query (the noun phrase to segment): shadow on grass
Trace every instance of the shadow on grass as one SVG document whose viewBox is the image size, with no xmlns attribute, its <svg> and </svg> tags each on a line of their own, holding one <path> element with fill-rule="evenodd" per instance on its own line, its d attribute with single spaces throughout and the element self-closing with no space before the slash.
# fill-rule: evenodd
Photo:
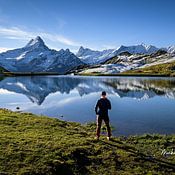
<svg viewBox="0 0 175 175">
<path fill-rule="evenodd" d="M 139 160 L 149 161 L 151 163 L 156 163 L 161 168 L 165 168 L 167 170 L 171 169 L 175 171 L 175 164 L 170 162 L 159 159 L 149 155 L 144 154 L 139 152 L 140 151 L 135 148 L 136 147 L 129 146 L 122 142 L 114 139 L 111 139 L 111 140 L 107 142 L 107 141 L 100 140 L 101 143 L 108 145 L 111 147 L 115 147 L 116 150 L 116 147 L 130 153 L 134 156 Z M 120 144 L 121 145 L 116 145 L 116 144 Z"/>
<path fill-rule="evenodd" d="M 86 150 L 79 148 L 76 149 L 76 150 L 72 152 L 72 155 L 76 163 L 76 169 L 77 169 L 79 173 L 83 174 L 87 174 L 88 172 L 87 168 L 86 167 L 86 166 L 91 164 L 91 163 L 88 157 L 88 152 Z"/>
</svg>

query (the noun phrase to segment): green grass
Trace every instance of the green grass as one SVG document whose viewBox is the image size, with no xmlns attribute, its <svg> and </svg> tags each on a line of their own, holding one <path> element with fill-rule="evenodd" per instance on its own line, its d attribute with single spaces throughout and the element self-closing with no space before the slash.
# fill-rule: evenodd
<svg viewBox="0 0 175 175">
<path fill-rule="evenodd" d="M 172 63 L 167 63 L 155 65 L 144 68 L 133 70 L 128 71 L 121 73 L 127 75 L 127 74 L 131 75 L 131 74 L 135 75 L 133 74 L 138 75 L 157 75 L 162 76 L 160 75 L 165 76 L 175 76 L 175 62 L 170 62 Z"/>
<path fill-rule="evenodd" d="M 102 174 L 106 175 L 121 174 L 125 175 L 132 174 L 174 174 L 175 170 L 175 155 L 168 156 L 166 157 L 161 154 L 162 149 L 170 150 L 174 148 L 175 144 L 175 135 L 151 135 L 147 134 L 140 136 L 122 137 L 114 138 L 110 141 L 107 141 L 105 136 L 101 136 L 100 141 L 94 140 L 94 131 L 95 129 L 94 124 L 81 125 L 77 123 L 61 121 L 61 120 L 36 115 L 29 113 L 18 113 L 3 109 L 0 109 L 0 174 L 15 174 L 38 175 L 45 174 L 50 175 L 57 174 L 61 175 L 72 174 Z"/>
</svg>

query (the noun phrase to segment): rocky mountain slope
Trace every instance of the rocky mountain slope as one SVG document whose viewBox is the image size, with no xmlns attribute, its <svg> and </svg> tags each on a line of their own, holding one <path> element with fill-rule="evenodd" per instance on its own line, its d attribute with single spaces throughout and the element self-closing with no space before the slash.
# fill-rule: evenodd
<svg viewBox="0 0 175 175">
<path fill-rule="evenodd" d="M 97 64 L 106 60 L 114 56 L 115 55 L 114 51 L 116 50 L 112 49 L 100 51 L 95 51 L 88 48 L 85 48 L 81 46 L 79 50 L 76 55 L 77 57 L 81 59 L 84 63 L 92 65 L 95 64 Z"/>
</svg>

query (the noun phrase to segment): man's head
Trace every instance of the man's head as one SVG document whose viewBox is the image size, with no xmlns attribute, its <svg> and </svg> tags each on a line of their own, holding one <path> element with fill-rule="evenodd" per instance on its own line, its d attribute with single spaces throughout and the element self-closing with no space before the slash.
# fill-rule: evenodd
<svg viewBox="0 0 175 175">
<path fill-rule="evenodd" d="M 104 90 L 101 94 L 103 98 L 106 98 L 106 92 Z"/>
</svg>

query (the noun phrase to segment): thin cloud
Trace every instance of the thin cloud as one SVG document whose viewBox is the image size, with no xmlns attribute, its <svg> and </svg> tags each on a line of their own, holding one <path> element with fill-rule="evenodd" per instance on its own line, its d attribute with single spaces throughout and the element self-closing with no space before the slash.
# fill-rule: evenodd
<svg viewBox="0 0 175 175">
<path fill-rule="evenodd" d="M 55 35 L 47 33 L 40 33 L 40 36 L 54 42 L 59 42 L 67 45 L 74 46 L 79 46 L 79 44 L 61 35 Z"/>
<path fill-rule="evenodd" d="M 0 28 L 0 35 L 6 37 L 4 38 L 12 39 L 27 40 L 34 37 L 36 36 L 30 32 L 27 32 L 20 29 L 16 27 L 7 28 L 1 27 Z"/>
<path fill-rule="evenodd" d="M 0 47 L 0 53 L 10 50 L 14 49 L 12 48 L 10 48 Z"/>
<path fill-rule="evenodd" d="M 45 39 L 55 42 L 57 42 L 61 43 L 65 45 L 72 46 L 80 46 L 80 44 L 67 38 L 66 37 L 61 35 L 48 33 L 42 32 L 31 32 L 24 30 L 21 29 L 17 27 L 12 27 L 8 28 L 2 27 L 0 25 L 0 36 L 2 36 L 9 39 L 27 40 L 28 40 L 32 38 L 34 38 L 39 35 L 40 36 Z"/>
</svg>

